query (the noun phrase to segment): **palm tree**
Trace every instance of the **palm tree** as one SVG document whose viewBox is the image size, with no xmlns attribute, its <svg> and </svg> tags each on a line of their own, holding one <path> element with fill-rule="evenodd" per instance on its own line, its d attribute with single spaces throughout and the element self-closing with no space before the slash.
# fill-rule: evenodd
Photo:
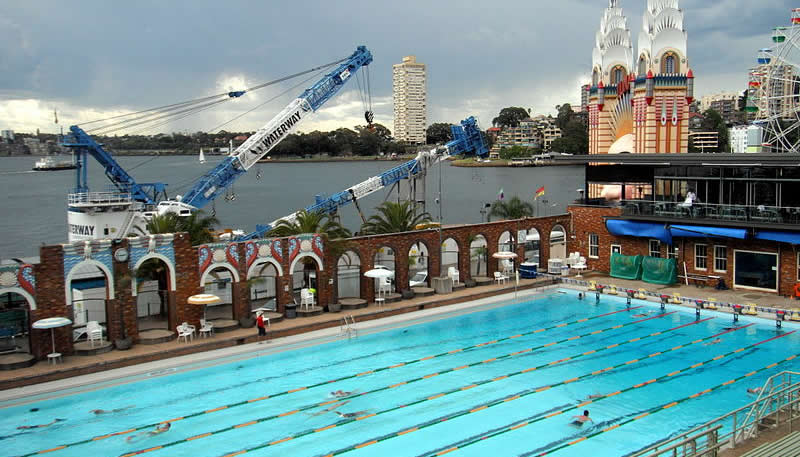
<svg viewBox="0 0 800 457">
<path fill-rule="evenodd" d="M 144 231 L 139 227 L 134 228 L 143 234 L 153 234 L 186 232 L 190 235 L 190 240 L 193 246 L 208 243 L 213 241 L 212 231 L 219 222 L 217 218 L 213 216 L 206 216 L 203 211 L 196 211 L 189 216 L 185 217 L 180 217 L 173 213 L 168 213 L 153 216 L 147 223 Z"/>
<path fill-rule="evenodd" d="M 397 203 L 386 201 L 376 208 L 379 214 L 372 215 L 361 227 L 361 232 L 365 234 L 385 234 L 412 231 L 420 223 L 430 222 L 432 218 L 429 213 L 425 212 L 416 215 L 409 200 Z"/>
<path fill-rule="evenodd" d="M 213 241 L 213 236 L 212 232 L 215 226 L 219 224 L 218 219 L 214 216 L 208 216 L 202 211 L 199 210 L 194 212 L 189 216 L 180 218 L 178 226 L 180 230 L 189 234 L 193 246 L 196 245 L 208 243 Z"/>
<path fill-rule="evenodd" d="M 328 235 L 329 239 L 336 239 L 347 238 L 351 236 L 350 231 L 342 225 L 335 216 L 331 216 L 320 211 L 314 212 L 309 212 L 304 209 L 297 213 L 294 221 L 283 219 L 279 220 L 273 228 L 269 231 L 268 235 L 281 237 L 307 233 L 323 233 Z"/>
<path fill-rule="evenodd" d="M 507 202 L 500 200 L 497 201 L 492 204 L 489 214 L 489 221 L 493 215 L 503 220 L 514 219 L 519 219 L 525 217 L 529 217 L 533 216 L 534 210 L 532 203 L 522 201 L 519 197 L 514 196 Z"/>
</svg>

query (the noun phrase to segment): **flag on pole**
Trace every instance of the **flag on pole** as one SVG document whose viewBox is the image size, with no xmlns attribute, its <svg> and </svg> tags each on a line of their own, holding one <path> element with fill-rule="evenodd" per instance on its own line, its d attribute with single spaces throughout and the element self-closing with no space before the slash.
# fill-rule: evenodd
<svg viewBox="0 0 800 457">
<path fill-rule="evenodd" d="M 501 188 L 497 196 L 498 200 L 503 200 L 504 196 L 504 190 Z"/>
<path fill-rule="evenodd" d="M 537 189 L 535 193 L 534 200 L 535 200 L 539 197 L 545 194 L 545 187 L 543 186 L 538 189 Z"/>
</svg>

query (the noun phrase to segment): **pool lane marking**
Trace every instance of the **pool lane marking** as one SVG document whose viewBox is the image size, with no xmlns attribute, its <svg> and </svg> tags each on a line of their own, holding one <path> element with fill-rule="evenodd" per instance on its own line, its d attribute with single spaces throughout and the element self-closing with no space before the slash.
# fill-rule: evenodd
<svg viewBox="0 0 800 457">
<path fill-rule="evenodd" d="M 374 373 L 388 370 L 457 353 L 462 351 L 484 347 L 488 345 L 529 335 L 586 322 L 596 319 L 640 308 L 643 306 L 636 306 L 584 318 L 548 327 L 541 328 L 533 331 L 502 338 L 434 355 L 373 369 L 368 373 Z M 223 408 L 231 408 L 281 396 L 325 385 L 359 377 L 367 373 L 362 372 L 290 390 L 238 402 L 227 405 Z M 70 447 L 142 430 L 160 425 L 169 421 L 161 421 L 118 432 L 114 432 L 63 445 L 65 447 Z M 173 422 L 194 417 L 209 413 L 208 409 L 169 420 Z M 37 455 L 38 451 L 20 456 L 27 457 Z M 667 313 L 660 316 L 673 313 Z M 642 321 L 634 321 L 634 323 Z"/>
<path fill-rule="evenodd" d="M 686 401 L 694 399 L 718 389 L 728 386 L 744 379 L 764 370 L 770 369 L 769 365 L 746 374 L 696 393 L 671 402 L 654 407 L 639 415 L 608 427 L 583 437 L 581 441 L 589 439 L 599 435 L 613 430 L 622 426 L 659 412 L 673 407 Z M 538 456 L 545 456 L 577 443 L 573 441 L 561 445 L 538 454 Z M 793 360 L 800 354 L 796 354 L 771 365 L 774 366 Z"/>
<path fill-rule="evenodd" d="M 432 396 L 421 398 L 415 401 L 397 406 L 364 416 L 346 419 L 339 421 L 332 425 L 339 426 L 343 425 L 367 418 L 377 416 L 422 403 L 438 398 L 489 383 L 515 376 L 541 368 L 551 366 L 549 362 L 544 364 L 504 375 L 498 378 L 484 380 L 465 386 L 449 390 Z M 728 333 L 748 327 L 755 324 L 747 324 L 747 325 L 724 331 L 699 340 L 676 347 L 662 352 L 665 353 L 715 338 Z M 560 385 L 575 381 L 575 378 L 567 380 L 552 385 L 542 387 L 533 392 L 518 395 L 496 401 L 500 403 L 508 402 L 529 394 L 544 391 Z M 714 318 L 705 318 L 707 319 L 698 320 L 665 330 L 660 333 L 665 333 L 692 325 L 695 325 Z M 315 432 L 320 429 L 315 430 L 311 429 L 286 437 L 289 439 L 295 439 Z M 274 442 L 265 443 L 256 447 L 246 449 L 243 451 L 248 452 L 278 444 Z M 474 407 L 470 412 L 476 412 L 494 405 L 490 404 L 485 404 Z M 620 367 L 630 365 L 625 362 L 616 366 L 611 367 L 598 371 L 601 373 Z M 584 379 L 593 376 L 599 372 L 591 372 L 580 377 L 577 379 Z M 163 445 L 164 447 L 176 444 L 180 444 L 183 440 Z M 365 393 L 371 393 L 387 389 L 385 388 L 380 388 Z M 404 430 L 399 434 L 406 434 L 416 430 Z M 216 432 L 211 432 L 214 434 L 227 431 L 227 428 Z M 422 378 L 419 378 L 414 380 L 408 381 L 408 383 L 414 382 Z M 449 417 L 446 418 L 437 421 L 449 420 Z M 641 339 L 651 337 L 649 335 Z M 582 353 L 574 357 L 580 357 Z M 378 439 L 379 442 L 384 439 Z"/>
<path fill-rule="evenodd" d="M 478 411 L 489 408 L 540 392 L 564 383 L 563 381 L 553 385 L 527 392 L 516 394 L 511 397 L 497 400 L 466 410 L 440 417 L 412 427 L 413 431 L 427 428 L 441 422 L 446 421 Z M 598 401 L 615 396 L 627 391 L 642 387 L 667 378 L 666 375 L 655 379 L 637 384 L 628 388 L 613 392 L 596 399 L 584 401 L 575 406 L 552 412 L 538 418 L 533 416 L 517 422 L 508 426 L 518 428 L 577 409 Z M 714 335 L 663 351 L 662 354 L 688 347 L 747 327 L 754 324 L 747 325 L 724 331 Z M 331 452 L 325 455 L 333 456 L 356 450 L 355 444 L 345 448 Z M 410 432 L 404 431 L 404 433 L 394 432 L 375 439 L 378 441 L 385 441 Z M 461 447 L 490 438 L 495 434 L 490 434 L 475 438 Z M 743 349 L 748 349 L 770 341 L 776 338 L 772 338 L 747 346 Z M 585 379 L 595 373 L 583 374 L 579 379 Z M 611 369 L 626 366 L 625 362 L 610 368 Z M 738 352 L 732 351 L 723 355 L 728 356 Z M 687 367 L 680 371 L 689 371 L 694 369 Z M 793 331 L 778 337 L 785 336 L 795 332 Z M 506 432 L 510 430 L 501 430 L 498 434 Z M 262 448 L 258 448 L 246 449 L 246 451 Z M 707 364 L 715 359 L 710 359 Z M 520 422 L 526 422 L 523 426 Z M 425 454 L 432 456 L 437 454 Z"/>
<path fill-rule="evenodd" d="M 352 397 L 371 394 L 390 389 L 395 387 L 420 381 L 451 372 L 466 368 L 485 364 L 494 361 L 507 359 L 519 353 L 515 352 L 496 357 L 488 360 L 478 361 L 458 367 L 445 369 L 437 372 L 424 375 L 408 380 L 357 394 Z M 586 354 L 583 353 L 552 361 L 533 367 L 496 378 L 492 380 L 487 380 L 428 397 L 419 401 L 429 401 L 446 395 L 510 377 L 536 370 L 579 358 Z M 322 406 L 324 404 L 316 403 L 299 408 L 288 413 L 277 414 L 256 419 L 257 422 L 264 422 L 288 415 Z M 669 312 L 630 322 L 625 324 L 612 326 L 602 330 L 603 332 L 635 324 L 654 319 L 663 318 L 676 312 Z M 704 319 L 692 321 L 657 333 L 658 335 L 714 319 L 709 317 Z M 574 338 L 564 338 L 564 339 L 531 348 L 522 352 L 529 352 L 569 341 L 574 341 Z M 630 340 L 596 349 L 594 353 L 626 344 L 630 344 Z M 225 432 L 236 428 L 236 426 L 231 426 L 211 432 L 212 435 Z M 182 443 L 185 439 L 165 444 L 163 447 L 171 446 Z M 591 332 L 580 336 L 584 337 L 597 332 Z M 335 424 L 349 423 L 350 421 L 340 421 Z M 147 451 L 135 451 L 138 453 L 133 455 L 138 455 Z M 652 334 L 639 339 L 650 338 Z M 304 435 L 294 435 L 289 438 L 293 438 Z M 600 371 L 603 372 L 611 368 Z"/>
<path fill-rule="evenodd" d="M 691 366 L 643 383 L 639 383 L 595 399 L 590 399 L 573 406 L 538 417 L 534 416 L 523 419 L 512 424 L 507 425 L 491 433 L 475 437 L 459 443 L 455 448 L 463 448 L 538 422 L 545 419 L 583 408 L 588 405 L 650 384 L 668 379 L 675 373 L 681 373 L 695 369 Z M 670 408 L 682 402 L 699 396 L 735 382 L 794 359 L 798 353 L 778 362 L 770 364 L 734 379 L 702 391 L 680 400 L 672 401 L 654 408 L 628 421 L 619 424 L 615 427 L 609 427 L 606 431 L 610 430 L 633 420 L 637 420 L 661 410 Z M 746 350 L 796 332 L 792 331 L 740 348 Z M 335 452 L 329 455 L 336 455 L 353 450 L 351 446 L 340 451 Z M 446 417 L 450 419 L 468 414 L 463 411 Z M 567 446 L 561 446 L 537 455 L 542 456 Z M 737 350 L 722 354 L 723 358 L 742 351 Z M 707 360 L 702 364 L 707 364 L 719 360 L 719 356 Z M 434 423 L 427 423 L 417 426 L 418 429 L 425 428 Z M 395 434 L 384 436 L 384 439 L 395 438 Z M 495 406 L 501 402 L 496 401 L 488 405 L 490 407 Z M 532 394 L 528 392 L 518 396 L 522 397 Z M 589 438 L 603 432 L 599 432 L 585 437 Z M 426 454 L 429 457 L 434 457 L 435 453 Z M 683 347 L 695 344 L 694 341 Z M 744 327 L 737 327 L 734 331 Z"/>
</svg>

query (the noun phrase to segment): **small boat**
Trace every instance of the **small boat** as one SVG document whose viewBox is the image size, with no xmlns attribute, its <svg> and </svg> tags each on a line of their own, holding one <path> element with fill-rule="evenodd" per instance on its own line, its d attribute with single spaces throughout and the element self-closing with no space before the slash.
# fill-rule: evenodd
<svg viewBox="0 0 800 457">
<path fill-rule="evenodd" d="M 36 161 L 33 170 L 36 171 L 51 171 L 75 169 L 78 167 L 72 160 L 57 160 L 57 157 L 50 156 L 46 156 Z"/>
<path fill-rule="evenodd" d="M 201 147 L 199 157 L 199 162 L 202 164 L 206 162 L 203 149 Z"/>
</svg>

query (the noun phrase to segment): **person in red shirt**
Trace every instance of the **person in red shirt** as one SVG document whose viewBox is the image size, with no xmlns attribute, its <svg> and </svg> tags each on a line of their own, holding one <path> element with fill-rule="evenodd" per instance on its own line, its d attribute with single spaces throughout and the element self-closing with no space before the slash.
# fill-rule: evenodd
<svg viewBox="0 0 800 457">
<path fill-rule="evenodd" d="M 264 320 L 262 312 L 258 312 L 257 315 L 256 323 L 258 330 L 258 334 L 259 344 L 263 344 L 262 337 L 266 337 L 266 329 Z"/>
</svg>

